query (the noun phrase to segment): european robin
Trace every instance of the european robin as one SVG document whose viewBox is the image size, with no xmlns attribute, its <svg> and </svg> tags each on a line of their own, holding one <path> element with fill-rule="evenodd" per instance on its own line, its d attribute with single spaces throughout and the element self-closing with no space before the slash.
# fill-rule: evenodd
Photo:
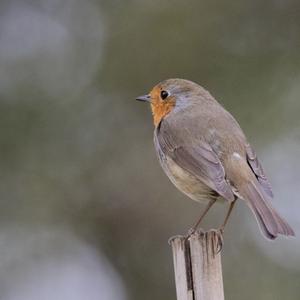
<svg viewBox="0 0 300 300">
<path fill-rule="evenodd" d="M 192 232 L 196 230 L 201 221 L 212 205 L 219 199 L 225 199 L 229 206 L 227 214 L 220 230 L 223 231 L 235 203 L 238 198 L 243 200 L 250 207 L 256 218 L 263 234 L 270 239 L 274 239 L 280 234 L 288 236 L 294 236 L 294 231 L 290 226 L 277 212 L 270 202 L 273 197 L 271 186 L 259 161 L 253 149 L 248 142 L 241 128 L 232 115 L 221 106 L 207 90 L 192 81 L 180 79 L 168 79 L 156 85 L 149 94 L 137 98 L 137 100 L 149 102 L 151 106 L 155 128 L 154 133 L 154 141 L 155 149 L 161 165 L 168 177 L 177 188 L 193 200 L 208 203 L 206 208 L 192 229 Z"/>
</svg>

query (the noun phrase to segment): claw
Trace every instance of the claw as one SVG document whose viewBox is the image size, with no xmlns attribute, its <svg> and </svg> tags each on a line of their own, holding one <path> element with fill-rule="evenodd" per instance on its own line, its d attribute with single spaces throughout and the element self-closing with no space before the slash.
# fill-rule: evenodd
<svg viewBox="0 0 300 300">
<path fill-rule="evenodd" d="M 196 232 L 195 228 L 191 228 L 188 230 L 187 237 L 188 239 L 190 236 Z"/>
<path fill-rule="evenodd" d="M 189 229 L 186 236 L 185 235 L 186 239 L 189 239 L 191 236 L 192 235 L 196 233 L 196 232 L 203 233 L 204 233 L 203 229 L 199 228 L 201 229 L 196 229 L 193 227 Z"/>
<path fill-rule="evenodd" d="M 219 229 L 211 229 L 210 232 L 213 232 L 214 236 L 213 237 L 213 250 L 216 256 L 222 250 L 224 242 L 223 237 L 223 229 L 221 228 Z"/>
<path fill-rule="evenodd" d="M 212 245 L 214 254 L 216 255 L 221 252 L 224 243 L 223 240 L 223 234 L 224 230 L 222 227 L 218 229 L 212 229 L 207 232 L 205 232 L 201 229 L 197 230 L 194 228 L 189 229 L 187 234 L 185 237 L 186 241 L 187 240 L 196 232 L 203 233 L 201 234 L 213 233 Z"/>
</svg>

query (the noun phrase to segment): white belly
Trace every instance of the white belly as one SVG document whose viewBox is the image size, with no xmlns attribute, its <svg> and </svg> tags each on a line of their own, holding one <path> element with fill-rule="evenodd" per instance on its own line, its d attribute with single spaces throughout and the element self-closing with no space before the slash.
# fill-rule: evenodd
<svg viewBox="0 0 300 300">
<path fill-rule="evenodd" d="M 197 178 L 180 167 L 176 164 L 174 162 L 171 158 L 164 156 L 164 158 L 160 160 L 163 168 L 166 173 L 174 185 L 182 192 L 188 196 L 192 199 L 199 202 L 205 202 L 210 200 L 216 196 L 213 190 L 203 183 Z"/>
</svg>

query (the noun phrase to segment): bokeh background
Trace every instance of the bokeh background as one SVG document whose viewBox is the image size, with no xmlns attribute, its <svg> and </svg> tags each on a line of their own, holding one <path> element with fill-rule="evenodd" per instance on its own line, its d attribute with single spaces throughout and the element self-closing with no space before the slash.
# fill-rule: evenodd
<svg viewBox="0 0 300 300">
<path fill-rule="evenodd" d="M 274 205 L 296 230 L 296 239 L 279 238 L 274 242 L 268 242 L 262 237 L 251 213 L 243 203 L 238 203 L 226 231 L 223 258 L 225 292 L 227 299 L 300 299 L 300 222 L 299 218 L 300 146 L 300 2 L 295 0 L 252 1 L 214 0 L 195 1 L 119 0 L 1 0 L 0 5 L 0 230 L 0 300 L 66 299 L 134 300 L 175 299 L 175 291 L 171 250 L 166 240 L 173 235 L 186 233 L 203 208 L 177 191 L 163 173 L 156 159 L 152 143 L 153 126 L 149 107 L 133 100 L 136 96 L 147 93 L 153 85 L 166 78 L 179 77 L 196 81 L 208 89 L 237 118 L 263 163 L 275 193 Z M 218 205 L 212 211 L 204 224 L 205 228 L 218 227 L 225 214 L 226 206 Z"/>
</svg>

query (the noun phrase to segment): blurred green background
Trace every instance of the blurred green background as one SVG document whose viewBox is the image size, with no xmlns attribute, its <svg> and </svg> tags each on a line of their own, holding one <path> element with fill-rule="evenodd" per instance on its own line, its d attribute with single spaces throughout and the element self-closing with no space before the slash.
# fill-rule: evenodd
<svg viewBox="0 0 300 300">
<path fill-rule="evenodd" d="M 136 96 L 147 93 L 153 85 L 166 78 L 177 77 L 193 80 L 204 86 L 237 118 L 263 163 L 275 191 L 274 205 L 295 229 L 297 237 L 293 239 L 278 238 L 275 242 L 267 242 L 261 235 L 252 214 L 242 202 L 238 204 L 227 227 L 223 255 L 223 272 L 226 299 L 299 299 L 300 289 L 299 189 L 300 175 L 300 2 L 295 0 L 251 1 L 184 1 L 32 0 L 0 0 L 0 219 L 0 299 L 80 299 L 123 300 L 176 299 L 171 250 L 166 240 L 173 235 L 186 233 L 203 208 L 177 191 L 163 173 L 156 159 L 152 142 L 153 126 L 149 107 L 133 100 Z M 204 228 L 217 227 L 225 215 L 226 206 L 218 205 L 211 211 Z"/>
</svg>

